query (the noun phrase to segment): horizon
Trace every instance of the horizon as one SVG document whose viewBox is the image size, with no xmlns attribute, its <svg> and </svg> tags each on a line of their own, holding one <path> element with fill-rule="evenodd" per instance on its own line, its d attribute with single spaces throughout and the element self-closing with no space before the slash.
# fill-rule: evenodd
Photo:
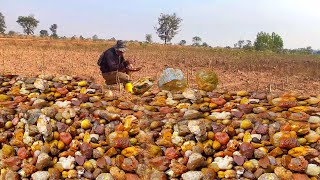
<svg viewBox="0 0 320 180">
<path fill-rule="evenodd" d="M 180 31 L 173 39 L 171 43 L 177 43 L 181 40 L 186 40 L 189 45 L 192 41 L 192 37 L 197 36 L 201 37 L 202 41 L 213 47 L 224 47 L 228 46 L 232 47 L 239 40 L 251 40 L 253 43 L 257 34 L 262 31 L 269 33 L 275 32 L 281 36 L 284 42 L 284 49 L 292 49 L 303 48 L 310 46 L 314 49 L 320 49 L 320 24 L 315 22 L 320 19 L 320 15 L 317 11 L 317 7 L 320 7 L 320 2 L 316 0 L 300 1 L 302 0 L 283 0 L 279 1 L 273 0 L 262 0 L 258 2 L 251 0 L 246 0 L 242 1 L 236 0 L 217 1 L 204 0 L 201 4 L 188 0 L 184 1 L 182 5 L 180 2 L 170 2 L 169 0 L 148 2 L 147 0 L 142 0 L 138 2 L 134 2 L 127 0 L 120 2 L 115 9 L 111 1 L 96 0 L 89 2 L 84 0 L 72 1 L 67 2 L 60 0 L 53 2 L 45 2 L 37 0 L 31 0 L 26 2 L 10 1 L 4 1 L 0 2 L 0 11 L 5 17 L 5 21 L 7 26 L 6 32 L 12 30 L 16 32 L 23 32 L 21 27 L 16 22 L 18 16 L 27 16 L 33 14 L 40 22 L 35 30 L 35 35 L 39 35 L 39 30 L 48 30 L 52 24 L 58 24 L 58 29 L 57 34 L 61 37 L 82 36 L 86 38 L 91 38 L 95 35 L 102 39 L 109 39 L 113 37 L 117 39 L 145 41 L 145 34 L 151 34 L 154 42 L 163 43 L 158 37 L 154 28 L 157 24 L 158 18 L 161 13 L 168 14 L 176 13 L 183 20 L 181 24 Z"/>
</svg>

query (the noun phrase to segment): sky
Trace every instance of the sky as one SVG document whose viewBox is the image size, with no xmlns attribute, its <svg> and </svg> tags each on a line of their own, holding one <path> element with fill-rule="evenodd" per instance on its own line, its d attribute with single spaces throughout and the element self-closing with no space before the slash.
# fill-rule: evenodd
<svg viewBox="0 0 320 180">
<path fill-rule="evenodd" d="M 4 15 L 7 26 L 7 31 L 12 30 L 23 33 L 22 29 L 16 22 L 18 16 L 26 16 L 33 14 L 40 22 L 35 32 L 38 35 L 40 30 L 44 29 L 49 31 L 49 27 L 54 23 L 58 25 L 58 35 L 70 37 L 74 35 L 86 37 L 91 37 L 96 34 L 99 38 L 108 39 L 114 37 L 117 39 L 130 40 L 145 40 L 145 34 L 151 34 L 154 42 L 161 42 L 156 33 L 154 28 L 158 22 L 158 18 L 161 13 L 170 14 L 175 13 L 183 20 L 181 24 L 180 31 L 171 42 L 176 43 L 182 40 L 186 40 L 188 45 L 192 43 L 192 37 L 197 36 L 201 37 L 203 41 L 214 47 L 232 46 L 239 40 L 249 40 L 254 41 L 258 32 L 262 31 L 270 33 L 275 32 L 283 38 L 284 44 L 284 48 L 300 48 L 310 46 L 314 49 L 320 49 L 320 0 L 120 0 L 53 0 L 49 1 L 43 0 L 0 0 L 0 12 Z"/>
</svg>

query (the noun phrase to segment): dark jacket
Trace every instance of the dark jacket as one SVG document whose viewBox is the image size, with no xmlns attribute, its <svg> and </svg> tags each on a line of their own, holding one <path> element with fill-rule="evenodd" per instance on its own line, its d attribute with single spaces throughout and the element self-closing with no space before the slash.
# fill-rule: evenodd
<svg viewBox="0 0 320 180">
<path fill-rule="evenodd" d="M 121 57 L 116 54 L 116 50 L 113 48 L 109 48 L 111 49 L 106 50 L 100 57 L 97 64 L 100 66 L 100 69 L 102 73 L 105 73 L 115 71 L 124 71 L 127 66 L 128 66 L 128 62 L 126 61 L 125 61 L 124 57 Z"/>
</svg>

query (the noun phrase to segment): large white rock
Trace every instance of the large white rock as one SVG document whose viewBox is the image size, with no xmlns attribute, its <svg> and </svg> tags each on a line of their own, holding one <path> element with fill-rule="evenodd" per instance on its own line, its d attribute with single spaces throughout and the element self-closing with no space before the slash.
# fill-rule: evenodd
<svg viewBox="0 0 320 180">
<path fill-rule="evenodd" d="M 74 166 L 75 158 L 71 156 L 66 157 L 68 158 L 64 157 L 59 158 L 59 162 L 58 163 L 62 165 L 63 169 L 69 169 L 69 170 L 74 168 L 75 164 Z"/>
<path fill-rule="evenodd" d="M 229 112 L 220 112 L 222 113 L 218 112 L 213 112 L 213 114 L 212 112 L 210 116 L 209 114 L 209 118 L 213 120 L 219 120 L 230 119 L 231 117 L 231 113 Z"/>
<path fill-rule="evenodd" d="M 102 173 L 98 175 L 96 179 L 97 180 L 114 180 L 113 176 L 109 173 Z"/>
<path fill-rule="evenodd" d="M 38 171 L 36 172 L 31 175 L 32 179 L 37 180 L 48 180 L 49 178 L 49 172 L 47 171 Z"/>
<path fill-rule="evenodd" d="M 232 162 L 233 162 L 233 158 L 229 156 L 225 156 L 224 158 L 220 157 L 217 157 L 215 158 L 213 164 L 214 162 L 217 166 L 218 164 L 219 169 L 225 170 L 230 169 L 233 167 Z"/>
<path fill-rule="evenodd" d="M 189 171 L 185 173 L 181 176 L 183 180 L 201 180 L 203 177 L 203 173 L 200 171 Z"/>
<path fill-rule="evenodd" d="M 312 176 L 318 176 L 320 173 L 320 167 L 315 164 L 308 164 L 306 171 L 306 174 Z"/>
</svg>

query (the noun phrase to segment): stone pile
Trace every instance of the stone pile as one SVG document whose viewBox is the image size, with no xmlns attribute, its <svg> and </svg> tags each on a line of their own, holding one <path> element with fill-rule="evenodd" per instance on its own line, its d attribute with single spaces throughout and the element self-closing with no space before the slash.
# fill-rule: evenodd
<svg viewBox="0 0 320 180">
<path fill-rule="evenodd" d="M 237 92 L 209 92 L 187 89 L 183 93 L 156 90 L 148 91 L 138 96 L 116 97 L 109 91 L 102 91 L 101 86 L 76 77 L 63 76 L 55 77 L 46 75 L 30 78 L 8 75 L 0 77 L 0 160 L 1 179 L 32 179 L 36 180 L 59 179 L 96 179 L 100 180 L 173 179 L 195 180 L 226 179 L 290 180 L 319 179 L 320 167 L 320 95 L 307 95 L 285 94 L 281 96 L 275 96 L 262 93 L 241 91 Z"/>
</svg>

